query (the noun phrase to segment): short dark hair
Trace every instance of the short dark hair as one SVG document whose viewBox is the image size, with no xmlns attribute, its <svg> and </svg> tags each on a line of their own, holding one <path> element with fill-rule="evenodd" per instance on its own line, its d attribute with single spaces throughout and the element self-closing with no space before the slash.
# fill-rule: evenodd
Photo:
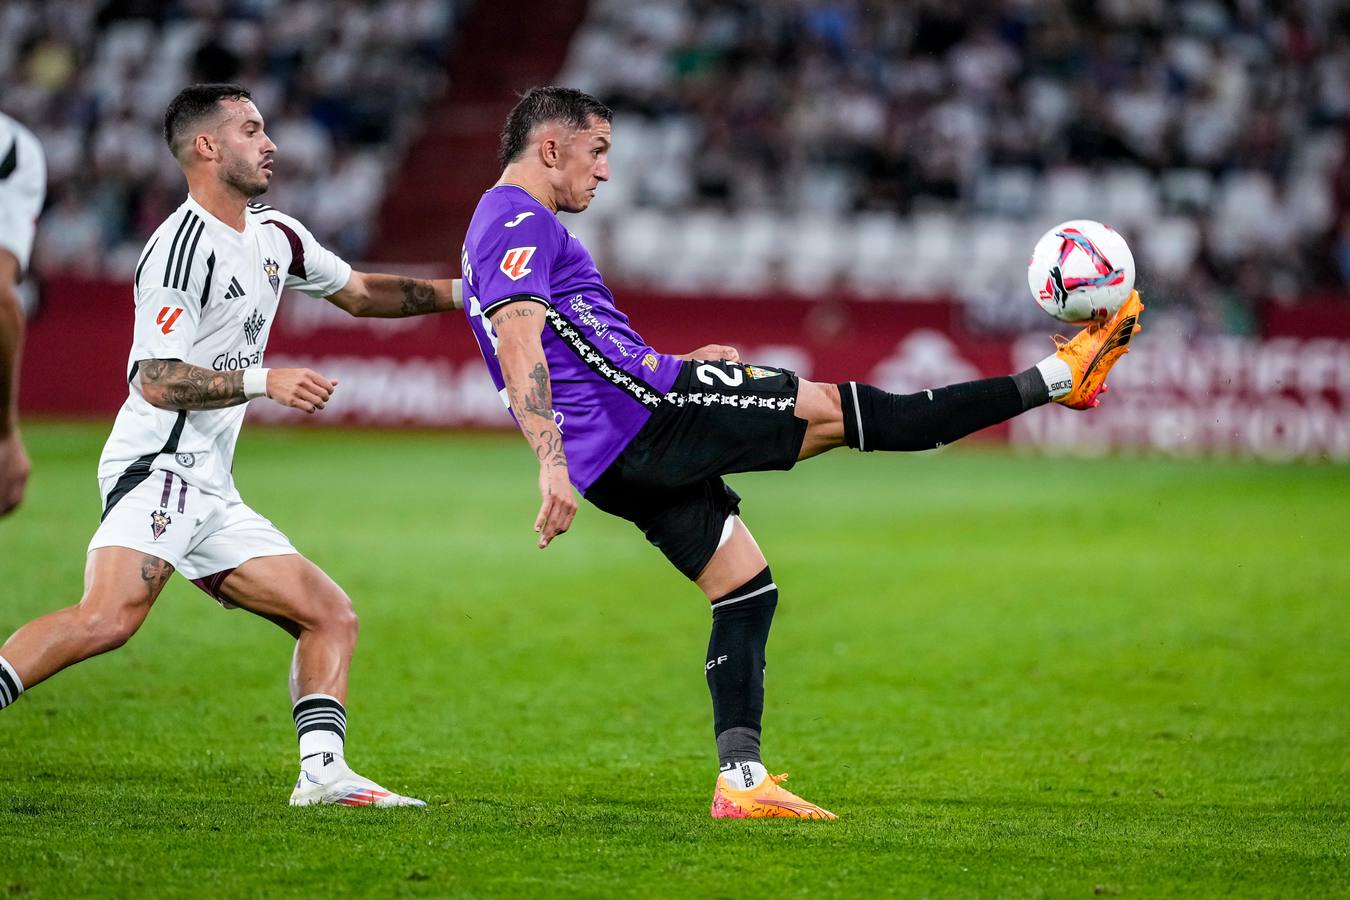
<svg viewBox="0 0 1350 900">
<path fill-rule="evenodd" d="M 250 91 L 241 85 L 232 83 L 198 83 L 184 88 L 169 104 L 165 111 L 163 131 L 164 137 L 172 153 L 177 158 L 181 149 L 177 144 L 187 130 L 206 116 L 216 111 L 217 105 L 221 100 L 252 100 Z"/>
<path fill-rule="evenodd" d="M 558 86 L 530 87 L 511 111 L 501 134 L 498 161 L 503 168 L 520 157 L 526 147 L 530 133 L 537 125 L 551 121 L 560 121 L 572 128 L 579 130 L 587 127 L 592 116 L 608 122 L 612 120 L 612 110 L 595 98 L 579 90 Z"/>
</svg>

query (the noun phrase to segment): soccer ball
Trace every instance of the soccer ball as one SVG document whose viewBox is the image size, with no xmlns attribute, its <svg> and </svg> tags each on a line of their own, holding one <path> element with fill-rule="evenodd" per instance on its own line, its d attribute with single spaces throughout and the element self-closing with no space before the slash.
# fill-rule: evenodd
<svg viewBox="0 0 1350 900">
<path fill-rule="evenodd" d="M 1074 323 L 1105 320 L 1116 312 L 1133 290 L 1135 279 L 1135 262 L 1126 241 L 1110 227 L 1092 220 L 1071 220 L 1052 228 L 1034 246 L 1028 269 L 1028 281 L 1034 300 L 1049 314 L 1063 321 Z"/>
</svg>

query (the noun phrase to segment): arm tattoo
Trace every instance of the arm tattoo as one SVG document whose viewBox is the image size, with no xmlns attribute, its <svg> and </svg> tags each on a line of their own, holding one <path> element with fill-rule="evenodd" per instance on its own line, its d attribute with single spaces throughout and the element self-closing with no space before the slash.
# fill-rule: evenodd
<svg viewBox="0 0 1350 900">
<path fill-rule="evenodd" d="M 535 431 L 522 424 L 522 431 L 534 450 L 539 462 L 557 466 L 566 466 L 567 462 L 564 445 L 560 434 L 553 430 Z"/>
<path fill-rule="evenodd" d="M 549 381 L 549 374 L 543 363 L 537 363 L 529 376 L 530 380 L 534 383 L 534 388 L 529 391 L 524 398 L 524 411 L 548 418 L 553 420 L 553 411 L 551 407 L 551 391 Z"/>
<path fill-rule="evenodd" d="M 500 325 L 514 318 L 520 318 L 531 317 L 536 314 L 536 310 L 533 304 L 520 303 L 512 306 L 491 318 L 491 322 L 495 330 L 500 327 Z"/>
<path fill-rule="evenodd" d="M 139 371 L 143 389 L 149 387 L 157 390 L 161 398 L 169 407 L 184 410 L 220 409 L 244 403 L 243 374 L 241 370 L 219 373 L 178 361 L 146 360 L 141 362 Z"/>
<path fill-rule="evenodd" d="M 430 282 L 426 281 L 407 278 L 399 278 L 398 285 L 403 295 L 401 314 L 405 316 L 418 315 L 438 311 L 437 302 L 434 288 Z"/>
</svg>

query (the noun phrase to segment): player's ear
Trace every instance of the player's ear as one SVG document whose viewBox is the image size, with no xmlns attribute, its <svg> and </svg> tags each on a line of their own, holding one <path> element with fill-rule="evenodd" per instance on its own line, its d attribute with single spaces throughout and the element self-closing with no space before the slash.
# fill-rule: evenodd
<svg viewBox="0 0 1350 900">
<path fill-rule="evenodd" d="M 196 153 L 205 159 L 214 159 L 216 155 L 216 150 L 214 141 L 211 135 L 204 133 L 198 133 L 194 139 L 193 146 Z"/>
<path fill-rule="evenodd" d="M 541 161 L 547 167 L 552 168 L 558 166 L 559 156 L 559 144 L 556 138 L 546 138 L 540 141 L 539 152 Z"/>
</svg>

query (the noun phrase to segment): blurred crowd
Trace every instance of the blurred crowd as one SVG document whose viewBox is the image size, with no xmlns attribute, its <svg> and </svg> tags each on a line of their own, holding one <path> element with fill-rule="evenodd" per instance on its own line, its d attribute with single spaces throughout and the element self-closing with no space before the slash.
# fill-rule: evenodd
<svg viewBox="0 0 1350 900">
<path fill-rule="evenodd" d="M 872 0 L 593 0 L 558 81 L 597 93 L 617 110 L 612 178 L 589 213 L 570 222 L 614 277 L 682 289 L 753 293 L 846 291 L 879 297 L 957 295 L 967 299 L 972 322 L 1004 329 L 1036 314 L 1031 303 L 1007 303 L 1008 292 L 1024 290 L 1025 259 L 1038 234 L 1066 218 L 1106 220 L 1130 239 L 1152 308 L 1182 329 L 1249 331 L 1264 305 L 1350 292 L 1350 7 L 1335 0 Z M 303 219 L 334 251 L 361 258 L 385 188 L 431 98 L 442 89 L 450 37 L 465 0 L 6 0 L 0 4 L 0 107 L 32 127 L 46 147 L 51 184 L 34 264 L 42 271 L 123 274 L 132 268 L 147 235 L 182 198 L 182 178 L 159 137 L 164 106 L 183 83 L 232 79 L 250 86 L 279 150 L 270 203 Z"/>
<path fill-rule="evenodd" d="M 790 289 L 810 273 L 792 271 L 804 224 L 823 219 L 859 242 L 884 231 L 871 214 L 900 215 L 902 237 L 927 242 L 930 256 L 915 261 L 933 276 L 916 284 L 910 271 L 880 279 L 882 291 L 966 293 L 974 303 L 1005 293 L 1004 277 L 1025 278 L 1024 260 L 1037 235 L 1064 218 L 1098 218 L 1122 230 L 1134 245 L 1143 285 L 1187 327 L 1246 331 L 1262 302 L 1291 302 L 1317 292 L 1350 293 L 1350 170 L 1345 139 L 1350 122 L 1350 7 L 1333 0 L 919 0 L 893 3 L 829 0 L 593 0 L 586 25 L 574 42 L 563 80 L 600 95 L 617 109 L 613 216 L 646 213 L 667 232 L 711 209 L 740 216 L 766 209 L 789 229 L 759 241 L 771 256 L 761 275 Z M 865 291 L 879 279 L 854 277 L 866 262 L 845 246 L 839 269 L 806 282 L 816 289 L 839 283 Z M 946 277 L 969 269 L 973 241 L 1000 231 L 984 242 L 1008 259 L 983 281 Z M 619 265 L 641 257 L 623 252 L 627 226 L 614 234 Z M 639 145 L 625 157 L 624 141 Z"/>
<path fill-rule="evenodd" d="M 364 251 L 385 184 L 428 100 L 443 88 L 444 59 L 457 12 L 457 0 L 338 0 L 4 0 L 0 5 L 0 107 L 30 127 L 45 146 L 49 175 L 47 208 L 40 224 L 34 266 L 43 273 L 110 274 L 120 278 L 132 270 L 148 235 L 181 201 L 185 192 L 182 176 L 162 140 L 162 118 L 167 103 L 182 86 L 193 81 L 235 81 L 249 87 L 277 146 L 276 181 L 265 200 L 300 218 L 332 249 L 354 260 Z"/>
</svg>

